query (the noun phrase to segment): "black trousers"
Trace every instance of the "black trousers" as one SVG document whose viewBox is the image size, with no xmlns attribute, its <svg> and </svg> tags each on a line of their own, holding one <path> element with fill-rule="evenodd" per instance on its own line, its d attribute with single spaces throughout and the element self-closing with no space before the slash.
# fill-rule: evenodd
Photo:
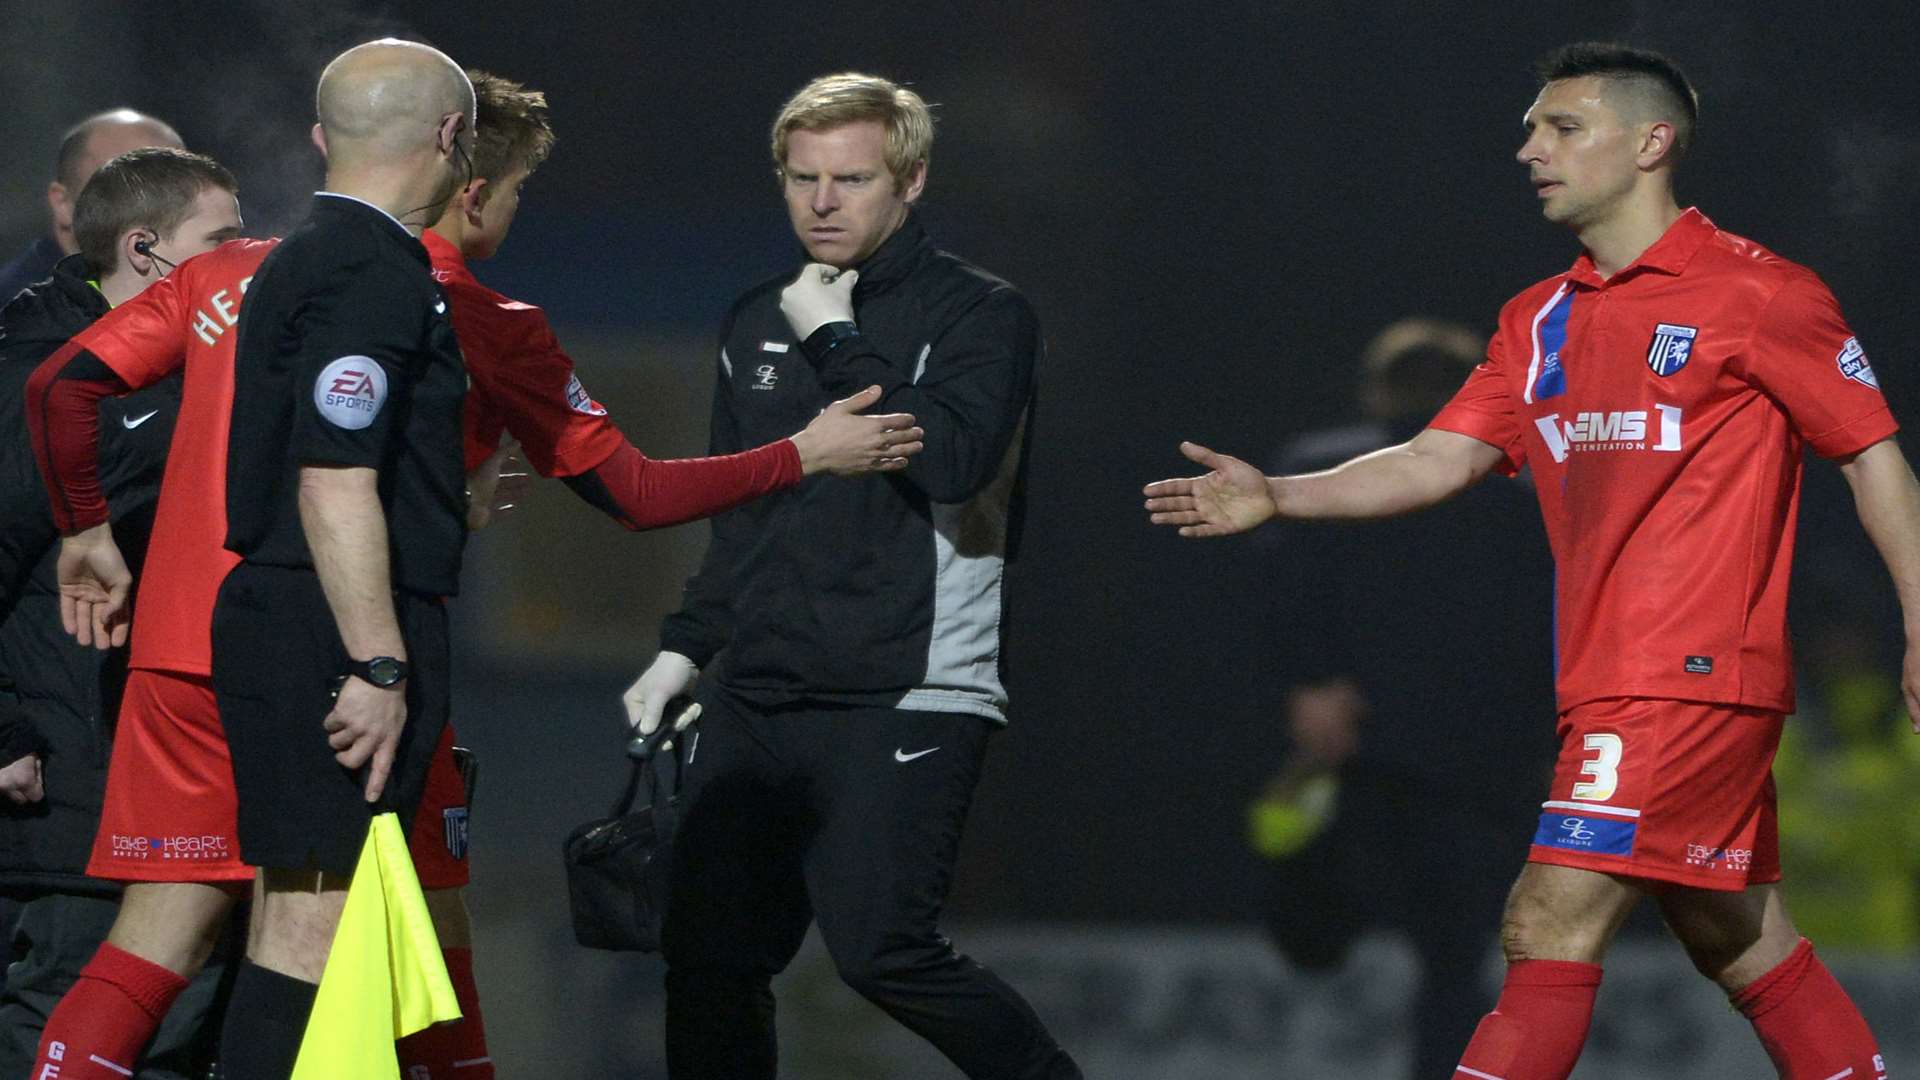
<svg viewBox="0 0 1920 1080">
<path fill-rule="evenodd" d="M 1023 999 L 989 970 L 955 951 L 937 926 L 990 731 L 989 721 L 971 715 L 857 707 L 760 707 L 711 684 L 700 688 L 703 717 L 682 746 L 684 789 L 662 953 L 668 963 L 666 1036 L 669 1073 L 674 1080 L 773 1080 L 777 1059 L 771 978 L 789 963 L 814 920 L 845 983 L 939 1049 L 970 1078 L 1076 1080 L 1082 1075 Z"/>
<path fill-rule="evenodd" d="M 26 1077 L 32 1067 L 47 1018 L 106 938 L 120 907 L 116 898 L 54 893 L 35 898 L 23 906 L 12 944 L 17 958 L 7 969 L 4 992 L 0 992 L 0 1078 Z M 216 1054 L 238 934 L 224 934 L 212 957 L 171 1008 L 142 1057 L 134 1080 L 199 1080 Z M 244 926 L 244 916 L 231 926 Z"/>
</svg>

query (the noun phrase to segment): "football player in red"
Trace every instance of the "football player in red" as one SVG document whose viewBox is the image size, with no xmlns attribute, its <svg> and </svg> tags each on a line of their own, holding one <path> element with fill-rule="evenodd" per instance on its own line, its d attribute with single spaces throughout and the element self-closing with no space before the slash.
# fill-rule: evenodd
<svg viewBox="0 0 1920 1080">
<path fill-rule="evenodd" d="M 186 382 L 132 629 L 132 675 L 110 768 L 107 804 L 89 872 L 130 884 L 109 945 L 139 964 L 130 974 L 97 961 L 50 1018 L 42 1044 L 42 1062 L 58 1044 L 66 1080 L 118 1077 L 89 1060 L 132 1061 L 165 1014 L 177 980 L 197 972 L 253 871 L 239 861 L 231 767 L 211 684 L 210 618 L 218 585 L 239 558 L 225 549 L 227 456 L 236 330 L 246 286 L 276 241 L 246 239 L 185 262 L 138 303 L 124 304 L 48 360 L 28 384 L 36 450 L 65 538 L 60 567 L 69 631 L 102 647 L 126 641 L 130 577 L 106 529 L 98 482 L 97 401 L 184 370 Z M 538 472 L 564 478 L 581 496 L 631 529 L 661 527 L 705 517 L 820 471 L 853 475 L 898 469 L 921 445 L 911 415 L 859 415 L 878 395 L 869 392 L 837 403 L 792 438 L 726 457 L 656 461 L 638 452 L 583 389 L 540 310 L 488 291 L 467 272 L 462 257 L 492 255 L 512 224 L 520 183 L 543 161 L 554 140 L 542 96 L 498 77 L 474 73 L 478 104 L 473 177 L 423 239 L 445 292 L 472 384 L 464 412 L 468 465 L 484 478 L 504 433 L 518 440 Z M 448 831 L 449 811 L 463 820 L 465 797 L 449 730 L 442 739 L 409 840 L 461 1004 L 463 1019 L 402 1040 L 399 1052 L 410 1077 L 480 1080 L 493 1075 L 473 981 L 468 920 L 459 890 L 468 881 L 465 846 Z M 72 1036 L 108 1009 L 127 1019 L 85 1047 Z M 145 837 L 195 837 L 192 859 L 165 858 Z M 476 503 L 469 522 L 482 524 L 487 507 Z"/>
<path fill-rule="evenodd" d="M 1910 628 L 1920 623 L 1920 487 L 1894 439 L 1896 428 L 1862 349 L 1818 276 L 1678 205 L 1671 180 L 1696 128 L 1697 95 L 1670 60 L 1622 45 L 1569 45 L 1545 60 L 1520 153 L 1547 218 L 1573 229 L 1585 249 L 1569 270 L 1523 291 L 1504 308 L 1487 356 L 1448 406 L 1414 439 L 1315 474 L 1266 478 L 1246 463 L 1189 443 L 1181 450 L 1211 472 L 1147 486 L 1150 519 L 1194 538 L 1236 533 L 1273 518 L 1374 518 L 1416 510 L 1455 495 L 1490 472 L 1531 466 L 1556 563 L 1560 763 L 1502 926 L 1509 971 L 1496 1009 L 1480 1022 L 1455 1075 L 1490 1080 L 1566 1078 L 1581 1052 L 1608 942 L 1636 902 L 1651 895 L 1698 970 L 1718 983 L 1752 1024 L 1783 1078 L 1885 1077 L 1885 1064 L 1860 1013 L 1795 929 L 1782 900 L 1771 758 L 1793 700 L 1786 609 L 1803 448 L 1840 463 L 1867 531 L 1890 569 Z M 1909 713 L 1920 718 L 1920 636 L 1910 630 L 1902 681 Z"/>
</svg>

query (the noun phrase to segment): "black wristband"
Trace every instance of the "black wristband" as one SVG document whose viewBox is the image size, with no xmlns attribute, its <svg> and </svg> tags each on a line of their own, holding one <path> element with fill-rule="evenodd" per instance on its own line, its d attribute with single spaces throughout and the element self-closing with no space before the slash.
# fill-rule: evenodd
<svg viewBox="0 0 1920 1080">
<path fill-rule="evenodd" d="M 846 342 L 860 335 L 859 325 L 851 321 L 836 321 L 826 323 L 815 329 L 802 344 L 802 349 L 810 361 L 817 366 L 827 360 L 834 350 Z"/>
</svg>

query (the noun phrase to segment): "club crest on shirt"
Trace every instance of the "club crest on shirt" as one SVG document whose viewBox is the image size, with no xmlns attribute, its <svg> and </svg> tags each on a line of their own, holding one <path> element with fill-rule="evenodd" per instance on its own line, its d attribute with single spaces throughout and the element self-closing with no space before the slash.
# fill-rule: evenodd
<svg viewBox="0 0 1920 1080">
<path fill-rule="evenodd" d="M 1658 323 L 1655 329 L 1646 358 L 1649 368 L 1657 375 L 1664 377 L 1672 375 L 1685 367 L 1690 358 L 1691 351 L 1698 333 L 1698 328 L 1676 324 Z"/>
<path fill-rule="evenodd" d="M 1862 348 L 1855 337 L 1849 337 L 1836 358 L 1838 369 L 1844 377 L 1875 389 L 1879 389 L 1876 376 L 1872 370 Z"/>
</svg>

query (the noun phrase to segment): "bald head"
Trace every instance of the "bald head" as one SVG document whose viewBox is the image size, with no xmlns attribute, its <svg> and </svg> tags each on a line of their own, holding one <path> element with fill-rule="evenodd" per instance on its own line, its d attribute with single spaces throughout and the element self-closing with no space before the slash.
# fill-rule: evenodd
<svg viewBox="0 0 1920 1080">
<path fill-rule="evenodd" d="M 413 154 L 434 144 L 441 121 L 453 113 L 466 117 L 466 129 L 472 129 L 476 98 L 465 71 L 439 50 L 423 44 L 383 38 L 351 48 L 332 61 L 322 73 L 316 96 L 317 112 L 330 159 L 371 157 L 388 158 Z"/>
<path fill-rule="evenodd" d="M 92 115 L 68 130 L 61 140 L 54 179 L 48 184 L 47 197 L 52 227 L 51 238 L 68 255 L 79 250 L 72 228 L 75 203 L 88 180 L 109 160 L 135 150 L 157 147 L 185 149 L 177 132 L 166 122 L 128 108 L 119 108 Z"/>
<path fill-rule="evenodd" d="M 106 161 L 133 150 L 155 147 L 184 149 L 184 144 L 176 131 L 163 121 L 129 108 L 118 108 L 90 116 L 67 131 L 61 141 L 54 179 L 65 186 L 76 197 L 86 182 Z"/>
</svg>

